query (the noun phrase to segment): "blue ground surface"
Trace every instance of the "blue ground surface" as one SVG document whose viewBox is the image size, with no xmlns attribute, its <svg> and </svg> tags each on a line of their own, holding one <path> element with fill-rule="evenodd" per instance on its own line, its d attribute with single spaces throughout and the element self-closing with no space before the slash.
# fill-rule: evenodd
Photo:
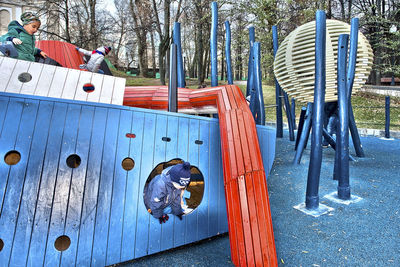
<svg viewBox="0 0 400 267">
<path fill-rule="evenodd" d="M 285 131 L 285 137 L 277 141 L 275 162 L 268 181 L 271 209 L 279 266 L 400 266 L 400 139 L 386 140 L 375 137 L 362 137 L 361 141 L 366 155 L 366 158 L 356 158 L 352 145 L 350 151 L 357 161 L 350 163 L 350 177 L 351 193 L 362 198 L 360 202 L 347 205 L 336 203 L 326 199 L 324 195 L 337 191 L 337 182 L 332 179 L 334 156 L 333 150 L 329 148 L 324 149 L 319 191 L 320 202 L 335 209 L 329 213 L 316 218 L 305 214 L 293 208 L 296 204 L 304 203 L 309 159 L 309 147 L 304 152 L 300 165 L 293 166 L 292 162 L 294 155 L 294 142 L 289 142 Z M 117 266 L 231 266 L 229 242 L 227 234 L 218 237 L 180 248 L 135 260 Z"/>
</svg>

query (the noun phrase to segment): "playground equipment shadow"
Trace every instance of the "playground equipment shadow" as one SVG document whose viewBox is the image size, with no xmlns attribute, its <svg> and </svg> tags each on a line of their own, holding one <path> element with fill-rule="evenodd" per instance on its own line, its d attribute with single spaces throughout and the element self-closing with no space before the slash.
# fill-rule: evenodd
<svg viewBox="0 0 400 267">
<path fill-rule="evenodd" d="M 337 182 L 332 179 L 334 159 L 334 151 L 330 148 L 324 148 L 319 191 L 320 203 L 332 207 L 333 211 L 319 217 L 312 217 L 301 212 L 292 207 L 304 202 L 307 181 L 310 146 L 305 150 L 300 165 L 292 165 L 294 154 L 294 142 L 289 142 L 286 130 L 284 138 L 277 140 L 276 155 L 274 165 L 268 178 L 268 186 L 276 247 L 279 266 L 400 266 L 400 143 L 400 139 L 388 140 L 375 137 L 361 137 L 366 158 L 356 158 L 351 143 L 350 152 L 357 160 L 350 163 L 350 183 L 352 195 L 362 197 L 361 201 L 347 205 L 337 203 L 327 199 L 325 195 L 337 191 Z M 138 259 L 117 266 L 231 266 L 229 242 L 227 234 L 215 238 L 206 240 L 187 246 Z"/>
</svg>

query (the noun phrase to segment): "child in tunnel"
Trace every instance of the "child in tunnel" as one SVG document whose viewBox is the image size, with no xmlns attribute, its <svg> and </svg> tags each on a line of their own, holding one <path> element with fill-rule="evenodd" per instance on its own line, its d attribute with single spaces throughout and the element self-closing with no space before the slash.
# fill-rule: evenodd
<svg viewBox="0 0 400 267">
<path fill-rule="evenodd" d="M 153 217 L 159 220 L 160 224 L 165 223 L 169 218 L 168 214 L 173 214 L 181 220 L 184 213 L 182 206 L 182 196 L 185 189 L 189 184 L 191 175 L 189 162 L 183 162 L 183 163 L 175 165 L 170 168 L 166 169 L 160 174 L 154 177 L 144 189 L 144 201 L 149 213 L 153 215 Z"/>
</svg>

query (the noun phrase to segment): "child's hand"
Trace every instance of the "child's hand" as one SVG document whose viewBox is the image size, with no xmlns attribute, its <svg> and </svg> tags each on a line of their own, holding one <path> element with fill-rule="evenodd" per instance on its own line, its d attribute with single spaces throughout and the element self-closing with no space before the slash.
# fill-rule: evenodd
<svg viewBox="0 0 400 267">
<path fill-rule="evenodd" d="M 41 50 L 40 55 L 45 59 L 48 57 L 46 53 L 42 51 Z"/>
<path fill-rule="evenodd" d="M 75 48 L 79 53 L 79 47 L 75 47 Z"/>
<path fill-rule="evenodd" d="M 15 45 L 19 45 L 23 43 L 22 42 L 21 40 L 17 38 L 13 38 L 12 41 Z"/>
</svg>

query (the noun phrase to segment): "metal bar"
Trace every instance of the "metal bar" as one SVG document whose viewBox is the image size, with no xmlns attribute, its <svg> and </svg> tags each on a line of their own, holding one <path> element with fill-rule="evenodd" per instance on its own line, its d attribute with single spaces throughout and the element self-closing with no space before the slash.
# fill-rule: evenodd
<svg viewBox="0 0 400 267">
<path fill-rule="evenodd" d="M 348 115 L 349 117 L 348 104 L 349 100 L 347 92 L 350 88 L 346 82 L 346 74 L 347 54 L 349 35 L 347 34 L 340 34 L 338 44 L 337 75 L 338 93 L 339 115 L 339 129 L 337 139 L 338 149 L 335 150 L 338 155 L 338 164 L 337 168 L 338 174 L 338 199 L 347 200 L 351 198 L 349 180 L 349 122 Z"/>
<path fill-rule="evenodd" d="M 295 98 L 291 98 L 291 112 L 292 120 L 293 130 L 297 129 L 296 124 L 295 106 Z"/>
<path fill-rule="evenodd" d="M 326 16 L 325 11 L 319 10 L 316 13 L 316 28 L 315 51 L 315 75 L 314 98 L 314 103 L 312 121 L 312 129 L 311 144 L 310 161 L 309 165 L 306 195 L 306 209 L 317 209 L 319 206 L 319 198 L 318 194 L 320 174 L 322 161 L 322 134 L 324 110 L 324 104 L 326 81 Z"/>
<path fill-rule="evenodd" d="M 353 18 L 351 21 L 350 42 L 349 61 L 347 71 L 347 93 L 349 109 L 349 126 L 355 150 L 358 157 L 366 157 L 363 150 L 355 121 L 351 100 L 352 88 L 355 75 L 355 70 L 357 54 L 358 38 L 358 26 L 359 22 L 358 18 Z"/>
<path fill-rule="evenodd" d="M 285 109 L 287 117 L 288 124 L 289 130 L 289 139 L 290 141 L 294 141 L 294 135 L 293 122 L 291 112 L 291 110 L 287 93 L 285 92 L 283 92 L 284 98 Z"/>
<path fill-rule="evenodd" d="M 385 96 L 385 138 L 390 138 L 390 96 Z"/>
<path fill-rule="evenodd" d="M 304 119 L 304 125 L 302 130 L 297 148 L 294 159 L 293 164 L 299 164 L 301 160 L 302 154 L 307 145 L 308 139 L 308 137 L 310 133 L 312 122 L 313 107 L 313 103 L 309 102 L 307 105 L 306 111 Z"/>
<path fill-rule="evenodd" d="M 246 93 L 246 97 L 250 95 L 251 94 L 251 90 L 253 86 L 253 57 L 254 59 L 253 50 L 253 45 L 255 41 L 255 30 L 253 26 L 251 26 L 248 28 L 249 32 L 249 52 L 248 69 L 247 82 Z"/>
<path fill-rule="evenodd" d="M 305 117 L 306 111 L 306 107 L 302 107 L 301 110 L 299 121 L 298 129 L 296 139 L 295 145 L 295 149 L 296 151 L 298 146 L 299 140 L 299 139 L 301 135 L 303 128 Z"/>
<path fill-rule="evenodd" d="M 282 109 L 282 105 L 280 97 L 281 87 L 275 77 L 275 83 L 276 103 L 276 123 L 277 127 L 276 132 L 276 137 L 278 138 L 282 138 L 283 136 L 283 124 Z M 276 24 L 272 26 L 273 40 L 273 48 L 274 58 L 278 49 L 278 36 Z"/>
<path fill-rule="evenodd" d="M 261 63 L 260 48 L 260 44 L 259 42 L 255 42 L 253 46 L 254 60 L 253 72 L 254 76 L 254 86 L 257 96 L 256 94 L 257 104 L 257 114 L 256 123 L 261 125 L 265 125 L 265 114 L 264 103 L 262 87 Z"/>
<path fill-rule="evenodd" d="M 225 46 L 226 62 L 227 74 L 228 84 L 233 84 L 233 79 L 231 63 L 231 31 L 229 21 L 225 21 L 226 39 Z"/>
<path fill-rule="evenodd" d="M 211 5 L 212 18 L 211 31 L 210 43 L 211 67 L 211 86 L 213 87 L 218 86 L 218 76 L 217 55 L 217 38 L 218 16 L 218 11 L 217 2 L 212 2 Z"/>
<path fill-rule="evenodd" d="M 168 111 L 172 112 L 176 112 L 178 111 L 177 104 L 177 55 L 176 57 L 177 52 L 177 48 L 176 44 L 171 44 L 170 51 L 170 73 L 168 91 Z"/>
<path fill-rule="evenodd" d="M 177 50 L 177 86 L 181 88 L 185 88 L 185 76 L 184 72 L 182 55 L 181 40 L 181 29 L 179 21 L 174 23 L 173 38 L 173 42 L 176 46 Z"/>
</svg>

